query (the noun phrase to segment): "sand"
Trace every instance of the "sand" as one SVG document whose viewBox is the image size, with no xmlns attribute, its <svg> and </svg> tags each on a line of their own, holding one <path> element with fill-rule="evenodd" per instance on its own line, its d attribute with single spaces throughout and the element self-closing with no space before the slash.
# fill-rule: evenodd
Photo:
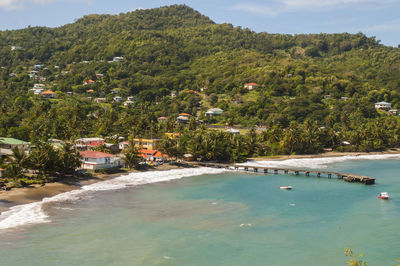
<svg viewBox="0 0 400 266">
<path fill-rule="evenodd" d="M 0 213 L 7 210 L 11 207 L 17 205 L 30 203 L 40 201 L 44 198 L 54 196 L 58 194 L 78 189 L 83 186 L 110 179 L 133 172 L 140 172 L 137 170 L 133 170 L 131 171 L 121 171 L 117 173 L 109 174 L 100 174 L 92 177 L 76 178 L 71 178 L 65 179 L 61 181 L 52 183 L 46 183 L 44 186 L 40 185 L 34 185 L 29 187 L 23 188 L 14 188 L 9 191 L 0 191 Z M 157 171 L 175 169 L 179 168 L 178 166 L 166 164 L 164 164 L 151 169 L 145 171 Z"/>
</svg>

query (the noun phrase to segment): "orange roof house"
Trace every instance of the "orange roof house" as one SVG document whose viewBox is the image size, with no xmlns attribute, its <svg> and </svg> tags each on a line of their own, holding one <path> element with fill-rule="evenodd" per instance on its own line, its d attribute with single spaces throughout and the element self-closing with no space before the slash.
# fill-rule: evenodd
<svg viewBox="0 0 400 266">
<path fill-rule="evenodd" d="M 188 116 L 186 117 L 192 116 L 190 114 L 186 113 L 182 113 L 178 115 L 181 116 Z"/>
<path fill-rule="evenodd" d="M 57 94 L 54 92 L 50 90 L 46 91 L 41 92 L 42 97 L 47 98 L 56 98 Z"/>
</svg>

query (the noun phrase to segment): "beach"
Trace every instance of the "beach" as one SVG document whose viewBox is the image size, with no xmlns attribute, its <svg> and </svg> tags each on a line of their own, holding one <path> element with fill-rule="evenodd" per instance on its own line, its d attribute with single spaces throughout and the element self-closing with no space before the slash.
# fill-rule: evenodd
<svg viewBox="0 0 400 266">
<path fill-rule="evenodd" d="M 98 174 L 94 176 L 88 176 L 80 178 L 66 178 L 60 181 L 49 183 L 42 185 L 38 184 L 23 188 L 14 188 L 8 191 L 0 191 L 0 213 L 5 211 L 14 206 L 24 204 L 41 201 L 45 198 L 55 196 L 59 194 L 75 190 L 88 185 L 103 181 L 109 180 L 119 176 L 142 171 L 136 170 L 129 170 L 110 174 Z M 174 169 L 179 169 L 179 167 L 175 165 L 164 164 L 144 171 L 164 171 Z"/>
</svg>

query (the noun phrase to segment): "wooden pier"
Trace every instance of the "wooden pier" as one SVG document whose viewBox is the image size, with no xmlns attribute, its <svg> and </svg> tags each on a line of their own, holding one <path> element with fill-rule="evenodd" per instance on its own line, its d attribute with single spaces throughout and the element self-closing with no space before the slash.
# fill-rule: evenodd
<svg viewBox="0 0 400 266">
<path fill-rule="evenodd" d="M 336 172 L 315 170 L 293 169 L 285 168 L 265 167 L 245 165 L 230 164 L 212 163 L 194 162 L 190 162 L 190 164 L 199 166 L 217 168 L 222 168 L 234 170 L 239 170 L 264 173 L 267 174 L 278 174 L 280 173 L 297 175 L 304 174 L 307 176 L 314 175 L 320 178 L 320 177 L 335 178 L 343 180 L 347 182 L 351 182 L 362 183 L 366 185 L 370 185 L 375 184 L 375 178 L 353 174 Z"/>
</svg>

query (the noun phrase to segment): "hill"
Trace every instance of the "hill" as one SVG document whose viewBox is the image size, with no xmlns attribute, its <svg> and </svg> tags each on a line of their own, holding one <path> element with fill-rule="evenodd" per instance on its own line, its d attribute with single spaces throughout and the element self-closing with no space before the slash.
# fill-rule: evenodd
<svg viewBox="0 0 400 266">
<path fill-rule="evenodd" d="M 216 125 L 235 125 L 249 128 L 257 126 L 265 129 L 263 139 L 255 142 L 263 144 L 263 148 L 257 147 L 246 153 L 263 155 L 277 153 L 311 153 L 327 148 L 343 150 L 378 150 L 399 145 L 399 118 L 385 111 L 376 110 L 373 103 L 384 100 L 391 103 L 393 108 L 400 108 L 400 49 L 382 46 L 374 37 L 368 37 L 361 33 L 290 35 L 260 33 L 227 24 L 218 24 L 184 4 L 153 9 L 142 10 L 116 15 L 88 15 L 71 24 L 56 28 L 34 27 L 20 30 L 0 32 L 0 135 L 29 140 L 36 137 L 70 139 L 82 136 L 134 135 L 139 136 L 160 135 L 168 131 L 194 131 L 198 127 L 197 120 Z M 45 99 L 28 91 L 38 83 L 57 93 L 57 99 Z M 187 126 L 175 123 L 175 119 L 182 111 L 197 117 Z M 221 116 L 206 117 L 205 113 L 210 107 L 219 107 L 225 111 Z M 115 100 L 116 95 L 125 100 L 130 96 L 137 101 L 126 106 Z M 168 116 L 171 121 L 163 125 L 157 121 L 158 116 Z M 247 83 L 258 83 L 257 87 L 251 91 L 243 87 Z M 305 140 L 286 145 L 290 141 L 298 140 L 301 135 Z M 176 91 L 179 97 L 169 96 Z M 96 102 L 94 98 L 106 98 Z M 342 142 L 351 143 L 343 147 Z"/>
</svg>

